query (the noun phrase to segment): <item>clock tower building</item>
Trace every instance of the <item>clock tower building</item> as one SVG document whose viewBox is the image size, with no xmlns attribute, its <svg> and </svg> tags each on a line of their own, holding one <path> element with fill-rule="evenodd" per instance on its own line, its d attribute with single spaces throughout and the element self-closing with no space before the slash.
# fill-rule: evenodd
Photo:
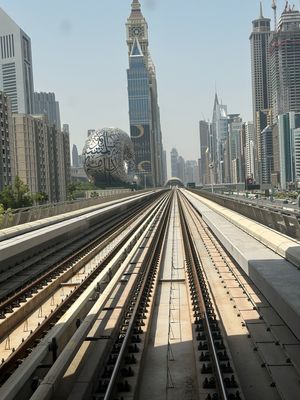
<svg viewBox="0 0 300 400">
<path fill-rule="evenodd" d="M 134 39 L 137 38 L 143 54 L 145 59 L 146 65 L 148 65 L 148 44 L 149 46 L 148 37 L 148 25 L 141 11 L 141 5 L 139 0 L 133 0 L 131 6 L 131 13 L 127 21 L 126 26 L 127 36 L 128 54 L 130 57 L 134 43 Z"/>
<path fill-rule="evenodd" d="M 131 7 L 131 14 L 127 20 L 126 27 L 129 62 L 129 67 L 127 71 L 128 88 L 129 110 L 130 135 L 133 143 L 135 156 L 135 168 L 134 175 L 138 176 L 139 184 L 145 187 L 151 187 L 162 186 L 164 173 L 162 163 L 162 157 L 163 151 L 160 118 L 160 112 L 158 104 L 158 97 L 155 67 L 151 58 L 149 50 L 148 33 L 148 25 L 141 11 L 141 5 L 139 0 L 132 0 Z"/>
</svg>

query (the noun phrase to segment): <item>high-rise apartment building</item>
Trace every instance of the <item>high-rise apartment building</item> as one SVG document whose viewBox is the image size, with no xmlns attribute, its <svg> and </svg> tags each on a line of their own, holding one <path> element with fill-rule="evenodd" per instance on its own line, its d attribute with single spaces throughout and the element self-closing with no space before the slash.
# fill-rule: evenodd
<svg viewBox="0 0 300 400">
<path fill-rule="evenodd" d="M 228 183 L 237 183 L 245 180 L 241 175 L 242 169 L 241 161 L 242 163 L 241 156 L 241 139 L 242 123 L 243 125 L 242 119 L 239 114 L 228 114 L 228 142 L 229 174 L 229 179 Z M 233 179 L 233 169 L 234 171 L 234 175 L 235 179 Z"/>
<path fill-rule="evenodd" d="M 35 124 L 35 120 L 32 116 L 25 114 L 20 114 L 14 113 L 13 116 L 14 140 L 15 144 L 15 156 L 16 174 L 28 186 L 31 193 L 35 193 L 39 192 L 38 175 L 38 164 L 37 155 L 38 151 L 36 139 Z"/>
<path fill-rule="evenodd" d="M 241 151 L 241 170 L 240 172 L 241 182 L 244 182 L 246 177 L 246 140 L 245 123 L 242 124 L 240 139 Z"/>
<path fill-rule="evenodd" d="M 67 197 L 68 187 L 71 182 L 71 165 L 70 144 L 70 134 L 69 125 L 67 124 L 63 124 L 62 137 L 62 173 L 64 177 L 64 184 L 65 186 L 61 188 L 62 197 L 63 196 Z"/>
<path fill-rule="evenodd" d="M 254 176 L 257 180 L 260 180 L 261 172 L 261 131 L 268 125 L 260 126 L 262 125 L 257 126 L 257 112 L 264 110 L 269 109 L 271 104 L 271 92 L 270 69 L 269 44 L 269 40 L 271 32 L 270 27 L 270 19 L 263 17 L 262 4 L 260 6 L 260 17 L 252 21 L 252 31 L 250 36 L 251 58 L 252 91 L 253 119 L 255 130 L 255 147 L 256 151 L 255 155 Z"/>
<path fill-rule="evenodd" d="M 31 43 L 29 36 L 0 8 L 0 90 L 2 90 L 11 98 L 12 113 L 18 113 L 33 114 L 33 94 L 34 90 L 33 81 Z"/>
<path fill-rule="evenodd" d="M 208 172 L 207 169 L 207 165 L 206 158 L 207 150 L 209 149 L 210 145 L 209 141 L 210 137 L 209 133 L 210 127 L 208 122 L 201 120 L 203 121 L 199 121 L 199 125 L 200 147 L 200 170 L 199 174 L 200 176 L 199 178 L 201 183 L 209 183 L 207 182 L 206 181 L 206 177 Z"/>
<path fill-rule="evenodd" d="M 183 182 L 185 182 L 186 173 L 185 168 L 185 161 L 183 157 L 181 156 L 178 157 L 177 166 L 177 172 L 178 170 L 177 177 Z"/>
<path fill-rule="evenodd" d="M 66 200 L 67 186 L 70 181 L 70 165 L 69 136 L 68 132 L 62 132 L 57 129 L 55 125 L 49 125 L 47 116 L 43 115 L 35 115 L 19 114 L 15 113 L 13 116 L 13 129 L 15 152 L 15 172 L 25 184 L 27 184 L 31 193 L 44 192 L 48 195 L 49 201 L 54 202 L 62 201 Z"/>
<path fill-rule="evenodd" d="M 254 124 L 251 122 L 246 122 L 243 127 L 245 134 L 245 174 L 246 174 L 245 178 L 254 178 L 255 166 L 255 135 Z"/>
<path fill-rule="evenodd" d="M 48 116 L 48 120 L 51 125 L 55 125 L 59 131 L 61 128 L 59 102 L 55 98 L 55 93 L 38 92 L 34 92 L 34 114 L 43 114 Z"/>
<path fill-rule="evenodd" d="M 0 142 L 0 192 L 4 187 L 4 186 L 12 184 L 12 181 L 15 174 L 14 171 L 14 140 L 13 136 L 12 123 L 11 102 L 9 97 L 5 93 L 0 91 L 0 131 L 1 135 Z"/>
<path fill-rule="evenodd" d="M 167 167 L 167 159 L 166 150 L 163 150 L 163 184 L 165 184 L 166 183 L 168 178 Z"/>
<path fill-rule="evenodd" d="M 298 189 L 300 188 L 300 128 L 298 128 L 294 130 L 294 147 L 295 151 L 294 155 L 295 163 L 295 188 Z"/>
<path fill-rule="evenodd" d="M 129 56 L 129 69 L 127 70 L 128 86 L 130 130 L 131 138 L 133 142 L 135 155 L 135 169 L 134 173 L 139 176 L 141 182 L 147 182 L 147 186 L 158 186 L 163 184 L 163 155 L 162 138 L 160 122 L 160 113 L 158 103 L 158 96 L 155 67 L 151 58 L 148 46 L 148 25 L 141 11 L 141 6 L 138 0 L 133 0 L 131 6 L 131 13 L 126 24 L 128 52 Z"/>
<path fill-rule="evenodd" d="M 300 12 L 291 7 L 287 1 L 285 8 L 278 22 L 277 29 L 272 34 L 270 41 L 271 80 L 272 82 L 272 99 L 273 119 L 276 124 L 279 113 L 280 115 L 291 111 L 300 112 L 300 26 Z"/>
<path fill-rule="evenodd" d="M 261 183 L 264 184 L 271 184 L 271 176 L 274 170 L 273 155 L 273 147 L 272 128 L 269 124 L 261 133 L 261 148 L 262 158 L 261 162 L 262 172 L 262 176 Z"/>
<path fill-rule="evenodd" d="M 73 144 L 72 151 L 72 166 L 74 167 L 78 167 L 80 166 L 79 162 L 79 158 L 78 151 L 76 144 Z"/>
<path fill-rule="evenodd" d="M 36 169 L 37 179 L 37 191 L 42 192 L 47 194 L 50 201 L 52 201 L 56 197 L 51 188 L 51 182 L 53 178 L 50 173 L 50 164 L 49 159 L 50 155 L 49 146 L 49 134 L 50 136 L 48 118 L 46 115 L 34 115 L 27 118 L 25 117 L 21 118 L 29 124 L 29 121 L 34 131 L 35 137 L 36 161 L 37 165 Z M 17 145 L 19 157 L 21 156 L 22 149 Z M 22 135 L 21 138 L 26 137 Z M 14 120 L 17 121 L 17 118 Z"/>
<path fill-rule="evenodd" d="M 298 142 L 298 130 L 295 136 L 295 131 L 300 128 L 300 113 L 291 112 L 287 113 L 278 115 L 278 127 L 279 147 L 280 169 L 280 185 L 282 189 L 289 189 L 293 185 L 297 184 L 296 179 L 296 175 L 295 154 L 299 153 Z"/>
<path fill-rule="evenodd" d="M 187 160 L 185 163 L 185 183 L 193 182 L 194 183 L 198 184 L 199 182 L 199 176 L 198 169 L 198 165 L 196 160 Z"/>
<path fill-rule="evenodd" d="M 171 151 L 170 156 L 171 154 L 171 177 L 178 177 L 178 153 L 176 149 L 174 147 Z"/>
</svg>

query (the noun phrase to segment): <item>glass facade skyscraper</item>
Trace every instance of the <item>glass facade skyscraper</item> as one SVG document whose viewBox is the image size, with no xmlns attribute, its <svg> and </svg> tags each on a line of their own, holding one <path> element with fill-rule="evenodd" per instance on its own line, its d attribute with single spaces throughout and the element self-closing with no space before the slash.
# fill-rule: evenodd
<svg viewBox="0 0 300 400">
<path fill-rule="evenodd" d="M 149 84 L 149 72 L 145 65 L 142 51 L 137 38 L 136 37 L 129 59 L 129 68 L 127 71 L 129 108 L 130 126 L 130 134 L 133 142 L 135 155 L 135 173 L 139 178 L 140 182 L 148 186 L 154 186 L 153 167 L 153 161 L 151 151 L 152 144 L 151 141 L 151 100 Z"/>
<path fill-rule="evenodd" d="M 148 47 L 148 26 L 146 21 L 141 12 L 141 6 L 138 0 L 133 0 L 131 6 L 131 13 L 126 23 L 127 33 L 127 42 L 129 53 L 129 68 L 127 72 L 129 105 L 130 133 L 134 145 L 135 159 L 135 174 L 139 176 L 140 183 L 149 186 L 159 186 L 164 184 L 163 157 L 163 153 L 162 138 L 160 120 L 160 112 L 158 104 L 158 97 L 155 67 L 152 61 Z"/>
<path fill-rule="evenodd" d="M 262 7 L 261 3 L 260 10 L 260 14 L 258 18 L 252 21 L 252 31 L 250 36 L 251 56 L 252 97 L 253 111 L 253 118 L 255 134 L 254 141 L 255 152 L 254 167 L 254 177 L 257 181 L 261 181 L 261 131 L 269 124 L 263 119 L 257 118 L 258 112 L 268 112 L 271 105 L 271 93 L 270 70 L 270 57 L 268 45 L 271 32 L 270 24 L 271 20 L 263 16 Z"/>
</svg>

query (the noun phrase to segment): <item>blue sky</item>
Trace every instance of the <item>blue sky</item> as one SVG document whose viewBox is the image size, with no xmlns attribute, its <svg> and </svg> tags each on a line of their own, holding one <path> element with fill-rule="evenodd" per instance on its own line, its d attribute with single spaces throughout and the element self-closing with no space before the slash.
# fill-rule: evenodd
<svg viewBox="0 0 300 400">
<path fill-rule="evenodd" d="M 252 120 L 252 109 L 249 36 L 251 31 L 251 21 L 259 16 L 259 0 L 140 0 L 149 28 L 150 49 L 157 73 L 163 141 L 168 154 L 174 146 L 185 159 L 197 159 L 199 155 L 199 143 L 198 120 L 211 119 L 215 87 L 222 102 L 228 105 L 228 113 L 240 113 L 244 120 Z M 77 144 L 80 152 L 85 142 L 87 129 L 115 126 L 129 132 L 126 70 L 128 63 L 125 27 L 126 20 L 130 13 L 131 0 L 88 0 L 84 1 L 68 0 L 0 0 L 0 5 L 31 38 L 32 43 L 35 91 L 54 91 L 60 104 L 62 123 L 70 123 L 71 143 Z M 272 17 L 271 0 L 263 0 L 264 17 Z M 278 15 L 282 12 L 285 0 L 278 0 Z M 293 1 L 299 10 L 299 0 Z"/>
</svg>

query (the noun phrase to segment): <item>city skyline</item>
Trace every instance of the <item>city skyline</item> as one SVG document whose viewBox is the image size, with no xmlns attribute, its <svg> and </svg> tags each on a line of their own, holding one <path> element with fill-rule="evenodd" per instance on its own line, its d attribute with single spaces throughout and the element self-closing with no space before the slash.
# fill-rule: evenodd
<svg viewBox="0 0 300 400">
<path fill-rule="evenodd" d="M 244 121 L 252 120 L 251 78 L 250 63 L 249 38 L 251 30 L 251 22 L 259 16 L 259 0 L 243 6 L 242 14 L 238 0 L 232 0 L 224 4 L 191 3 L 188 8 L 178 1 L 166 1 L 162 2 L 145 0 L 140 2 L 149 25 L 150 50 L 156 62 L 163 140 L 168 155 L 174 145 L 186 159 L 198 159 L 200 154 L 198 124 L 201 119 L 211 119 L 211 112 L 216 88 L 221 102 L 228 105 L 228 113 L 239 113 Z M 84 9 L 85 18 L 81 18 L 83 9 L 79 4 L 72 8 L 70 0 L 60 5 L 60 15 L 53 30 L 47 29 L 47 24 L 55 10 L 55 1 L 44 5 L 43 10 L 36 6 L 37 0 L 28 0 L 25 5 L 19 0 L 12 1 L 2 0 L 0 5 L 31 38 L 35 91 L 55 92 L 60 102 L 62 120 L 68 122 L 72 133 L 71 142 L 77 144 L 80 153 L 86 138 L 86 129 L 115 126 L 129 133 L 129 125 L 126 74 L 127 62 L 126 32 L 124 24 L 129 15 L 130 0 L 119 2 L 118 6 L 107 4 L 100 5 L 92 0 L 88 9 Z M 272 17 L 271 1 L 263 1 L 263 12 L 266 17 Z M 278 15 L 282 11 L 285 1 L 278 1 Z M 206 40 L 208 28 L 211 40 Z M 214 29 L 210 29 L 213 17 Z"/>
</svg>

